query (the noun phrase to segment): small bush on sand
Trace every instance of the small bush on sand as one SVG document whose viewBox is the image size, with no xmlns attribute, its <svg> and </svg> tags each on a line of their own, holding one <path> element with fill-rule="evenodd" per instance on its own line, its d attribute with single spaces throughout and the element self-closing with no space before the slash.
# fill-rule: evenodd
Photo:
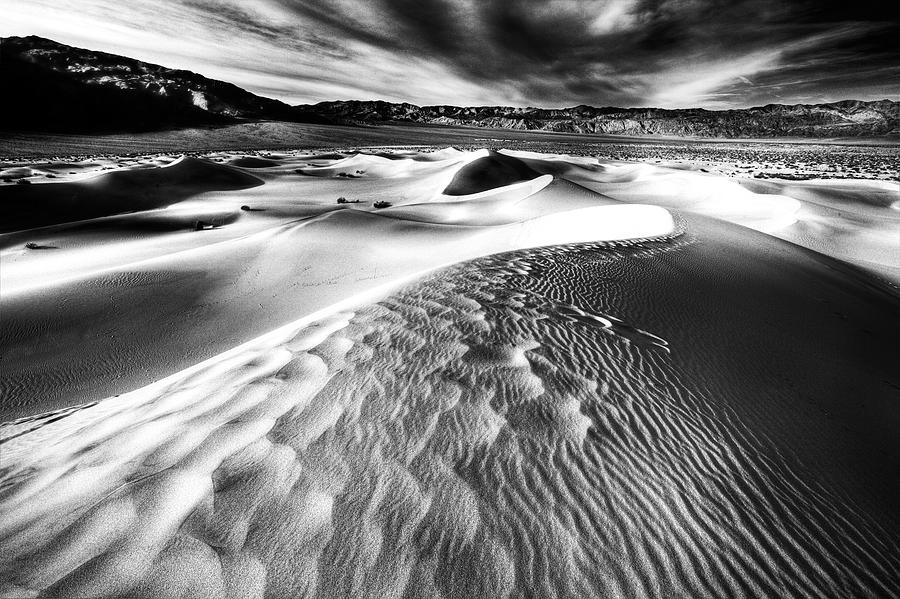
<svg viewBox="0 0 900 599">
<path fill-rule="evenodd" d="M 58 246 L 44 245 L 34 242 L 29 242 L 25 244 L 25 248 L 31 250 L 43 250 L 58 249 Z"/>
</svg>

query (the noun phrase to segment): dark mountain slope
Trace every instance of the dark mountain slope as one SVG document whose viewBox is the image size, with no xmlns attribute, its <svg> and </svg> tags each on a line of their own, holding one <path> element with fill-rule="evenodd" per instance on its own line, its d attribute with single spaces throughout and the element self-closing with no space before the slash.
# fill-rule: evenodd
<svg viewBox="0 0 900 599">
<path fill-rule="evenodd" d="M 72 47 L 39 37 L 5 37 L 0 44 L 0 76 L 3 82 L 3 109 L 0 115 L 0 129 L 16 130 L 69 132 L 146 131 L 173 127 L 224 124 L 240 119 L 270 119 L 293 120 L 300 113 L 282 102 L 257 96 L 232 84 L 210 79 L 188 71 L 176 70 L 115 55 Z"/>
</svg>

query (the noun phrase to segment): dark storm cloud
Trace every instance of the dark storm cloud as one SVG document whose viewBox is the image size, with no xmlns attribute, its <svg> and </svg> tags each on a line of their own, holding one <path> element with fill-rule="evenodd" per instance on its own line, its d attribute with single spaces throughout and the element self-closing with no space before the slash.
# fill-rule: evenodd
<svg viewBox="0 0 900 599">
<path fill-rule="evenodd" d="M 173 20 L 198 30 L 198 39 L 235 40 L 246 56 L 237 59 L 242 68 L 255 63 L 257 72 L 234 81 L 296 101 L 341 97 L 380 97 L 424 103 L 505 103 L 555 106 L 581 104 L 727 107 L 771 102 L 824 101 L 846 98 L 897 97 L 900 91 L 900 27 L 884 1 L 668 0 L 259 0 L 255 2 L 185 0 L 167 5 Z M 216 69 L 226 70 L 235 57 L 212 48 L 193 51 Z M 95 0 L 87 4 L 111 6 L 109 1 Z M 305 96 L 298 81 L 310 82 Z M 145 10 L 141 22 L 154 25 Z"/>
<path fill-rule="evenodd" d="M 746 88 L 746 95 L 766 99 L 766 86 L 755 89 L 748 78 L 762 75 L 768 87 L 780 81 L 799 81 L 803 96 L 831 99 L 833 90 L 864 96 L 898 93 L 898 76 L 900 30 L 880 2 L 810 2 L 790 3 L 753 0 L 741 2 L 713 0 L 618 0 L 582 2 L 516 0 L 450 1 L 379 0 L 368 4 L 368 10 L 342 13 L 329 2 L 282 3 L 303 18 L 315 19 L 327 14 L 318 24 L 333 29 L 335 35 L 358 39 L 402 55 L 423 55 L 439 61 L 465 79 L 487 86 L 499 81 L 517 91 L 520 101 L 547 104 L 593 103 L 642 105 L 660 101 L 676 104 L 716 102 L 716 98 L 741 96 L 727 91 Z M 866 70 L 888 77 L 886 81 L 868 81 L 858 74 L 863 63 Z"/>
</svg>

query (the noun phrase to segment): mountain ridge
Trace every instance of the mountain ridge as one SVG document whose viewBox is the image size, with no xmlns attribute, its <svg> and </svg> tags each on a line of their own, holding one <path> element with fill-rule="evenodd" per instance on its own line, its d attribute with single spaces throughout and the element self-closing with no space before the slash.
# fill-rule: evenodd
<svg viewBox="0 0 900 599">
<path fill-rule="evenodd" d="M 0 42 L 0 79 L 12 93 L 4 94 L 4 110 L 0 111 L 0 129 L 60 132 L 82 132 L 149 131 L 192 126 L 222 125 L 249 119 L 293 120 L 302 112 L 281 101 L 255 95 L 233 84 L 208 78 L 190 71 L 170 68 L 113 54 L 74 47 L 36 36 L 2 38 Z"/>
<path fill-rule="evenodd" d="M 596 107 L 583 104 L 567 108 L 429 105 L 368 100 L 331 101 L 291 106 L 278 100 L 259 96 L 230 83 L 211 79 L 187 70 L 174 69 L 113 54 L 73 47 L 38 36 L 0 38 L 0 79 L 11 93 L 5 93 L 0 114 L 0 130 L 19 131 L 106 133 L 148 131 L 187 127 L 224 125 L 247 120 L 270 120 L 368 126 L 390 123 L 400 123 L 635 136 L 671 136 L 717 138 L 804 137 L 859 137 L 900 135 L 900 102 L 889 100 L 868 101 L 848 100 L 832 103 L 784 105 L 778 104 L 731 110 Z"/>
<path fill-rule="evenodd" d="M 874 101 L 845 100 L 831 103 L 786 105 L 776 104 L 741 109 L 711 110 L 700 108 L 680 109 L 597 107 L 580 105 L 569 108 L 524 108 L 496 106 L 462 107 L 445 105 L 419 106 L 407 103 L 393 103 L 382 101 L 347 101 L 325 102 L 295 107 L 330 119 L 365 124 L 384 122 L 403 122 L 564 132 L 627 135 L 667 135 L 695 137 L 801 137 L 870 136 L 900 134 L 900 103 L 886 99 Z"/>
</svg>

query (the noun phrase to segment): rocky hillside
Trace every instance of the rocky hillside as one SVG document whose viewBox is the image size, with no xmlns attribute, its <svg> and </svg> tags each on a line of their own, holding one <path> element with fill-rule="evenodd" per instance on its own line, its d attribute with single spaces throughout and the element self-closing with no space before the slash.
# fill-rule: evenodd
<svg viewBox="0 0 900 599">
<path fill-rule="evenodd" d="M 336 121 L 351 123 L 407 122 L 462 126 L 507 128 L 511 129 L 630 135 L 664 135 L 710 137 L 748 137 L 752 138 L 789 136 L 808 137 L 863 136 L 900 134 L 900 102 L 883 100 L 870 102 L 853 101 L 808 105 L 774 105 L 736 110 L 714 111 L 699 109 L 668 110 L 653 108 L 626 108 L 579 106 L 561 109 L 498 107 L 419 106 L 378 101 L 358 101 L 326 102 L 296 108 Z"/>
<path fill-rule="evenodd" d="M 240 119 L 258 119 L 262 118 L 292 120 L 300 113 L 283 102 L 254 95 L 230 83 L 209 79 L 193 72 L 171 69 L 116 55 L 73 47 L 35 36 L 3 38 L 0 44 L 0 77 L 3 83 L 4 108 L 0 113 L 0 128 L 10 130 L 94 132 L 155 130 L 170 127 L 223 124 Z"/>
</svg>

